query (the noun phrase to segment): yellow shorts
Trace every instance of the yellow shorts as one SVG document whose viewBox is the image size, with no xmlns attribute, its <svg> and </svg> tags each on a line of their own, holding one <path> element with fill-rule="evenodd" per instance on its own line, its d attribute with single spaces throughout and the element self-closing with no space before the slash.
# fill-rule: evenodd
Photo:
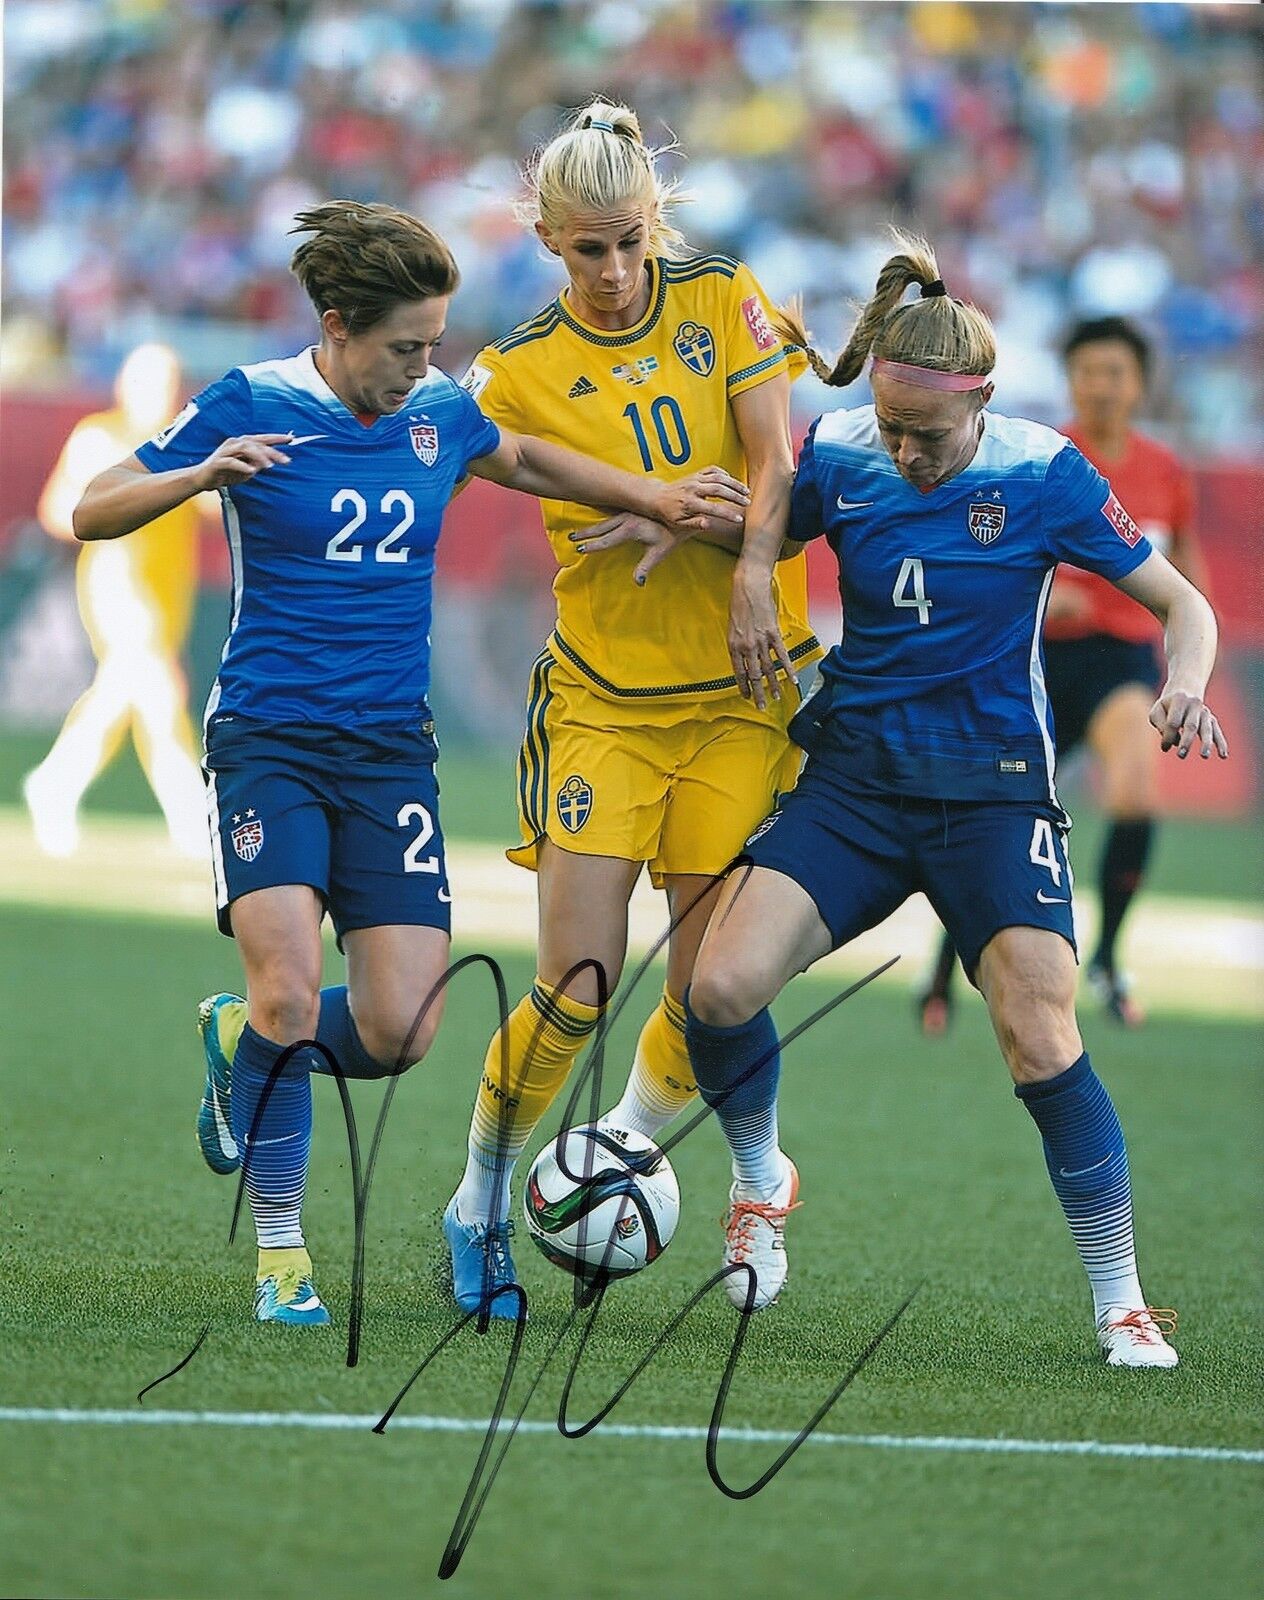
<svg viewBox="0 0 1264 1600">
<path fill-rule="evenodd" d="M 571 852 L 648 862 L 654 884 L 660 888 L 665 874 L 716 874 L 738 853 L 749 835 L 797 779 L 803 752 L 786 738 L 786 725 L 800 702 L 794 683 L 763 712 L 736 693 L 721 698 L 616 702 L 597 696 L 569 665 L 546 649 L 535 662 L 529 687 L 526 731 L 517 766 L 520 827 L 524 845 L 506 852 L 511 861 L 534 870 L 542 837 Z"/>
</svg>

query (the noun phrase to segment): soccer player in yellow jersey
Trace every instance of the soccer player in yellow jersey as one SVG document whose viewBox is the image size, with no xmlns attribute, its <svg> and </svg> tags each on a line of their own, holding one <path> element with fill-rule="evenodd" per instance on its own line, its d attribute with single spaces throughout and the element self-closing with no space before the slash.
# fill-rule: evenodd
<svg viewBox="0 0 1264 1600">
<path fill-rule="evenodd" d="M 69 856 L 79 845 L 77 809 L 84 793 L 113 756 L 130 728 L 144 772 L 165 816 L 170 837 L 178 852 L 195 859 L 209 859 L 204 790 L 187 709 L 187 685 L 179 659 L 190 625 L 197 580 L 197 503 L 191 499 L 149 524 L 124 544 L 84 545 L 78 559 L 77 590 L 80 613 L 98 664 L 92 683 L 72 707 L 49 753 L 26 777 L 23 787 L 38 844 L 48 855 Z M 165 345 L 141 344 L 121 365 L 115 384 L 115 408 L 87 416 L 76 424 L 42 493 L 39 520 L 53 538 L 72 541 L 71 512 L 90 480 L 139 444 L 172 416 L 181 377 L 174 353 Z"/>
<path fill-rule="evenodd" d="M 799 695 L 790 673 L 821 655 L 807 621 L 803 556 L 779 564 L 776 602 L 784 659 L 775 694 L 744 698 L 729 653 L 726 626 L 741 530 L 720 522 L 681 541 L 650 522 L 626 515 L 605 521 L 589 506 L 544 500 L 545 528 L 558 560 L 557 625 L 533 669 L 517 780 L 522 843 L 509 857 L 538 873 L 540 925 L 537 979 L 510 1016 L 506 1054 L 499 1031 L 489 1045 L 472 1121 L 465 1174 L 443 1217 L 458 1304 L 470 1311 L 515 1275 L 508 1242 L 511 1169 L 599 1020 L 598 980 L 590 967 L 565 982 L 575 964 L 596 960 L 612 990 L 626 954 L 628 897 L 644 864 L 665 891 L 673 923 L 664 993 L 641 1034 L 628 1087 L 606 1121 L 655 1137 L 696 1093 L 684 1041 L 682 999 L 715 895 L 709 886 L 798 773 L 799 753 L 785 733 Z M 464 384 L 490 419 L 631 470 L 672 480 L 706 462 L 718 464 L 751 485 L 747 527 L 783 520 L 794 468 L 788 414 L 790 385 L 806 358 L 775 331 L 765 296 L 747 266 L 724 255 L 690 255 L 670 219 L 675 187 L 661 179 L 632 110 L 598 101 L 577 115 L 533 162 L 523 218 L 566 269 L 568 282 L 556 301 L 477 355 Z M 490 1299 L 492 1315 L 513 1316 L 515 1296 Z M 645 579 L 667 547 L 673 560 Z"/>
</svg>

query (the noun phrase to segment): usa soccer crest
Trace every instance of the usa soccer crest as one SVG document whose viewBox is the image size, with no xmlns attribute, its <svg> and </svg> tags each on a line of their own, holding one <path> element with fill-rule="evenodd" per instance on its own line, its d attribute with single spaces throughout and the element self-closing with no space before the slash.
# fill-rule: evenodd
<svg viewBox="0 0 1264 1600">
<path fill-rule="evenodd" d="M 687 321 L 680 325 L 673 340 L 673 348 L 678 356 L 690 371 L 703 378 L 711 374 L 715 361 L 715 343 L 711 331 L 706 327 L 695 322 Z"/>
<path fill-rule="evenodd" d="M 412 423 L 409 428 L 410 440 L 415 453 L 424 465 L 432 466 L 437 459 L 439 451 L 439 439 L 437 427 L 430 423 Z"/>
<path fill-rule="evenodd" d="M 1000 491 L 996 489 L 993 493 L 993 500 L 979 500 L 971 503 L 968 510 L 968 526 L 971 534 L 981 545 L 989 545 L 999 537 L 1003 530 L 1006 518 L 1006 506 L 999 499 Z"/>
<path fill-rule="evenodd" d="M 590 814 L 593 802 L 593 790 L 579 775 L 570 775 L 558 792 L 556 806 L 558 818 L 569 832 L 576 833 L 582 829 Z"/>
<path fill-rule="evenodd" d="M 248 863 L 253 861 L 260 852 L 264 839 L 264 831 L 261 819 L 247 820 L 232 829 L 230 837 L 236 855 L 242 860 Z"/>
</svg>

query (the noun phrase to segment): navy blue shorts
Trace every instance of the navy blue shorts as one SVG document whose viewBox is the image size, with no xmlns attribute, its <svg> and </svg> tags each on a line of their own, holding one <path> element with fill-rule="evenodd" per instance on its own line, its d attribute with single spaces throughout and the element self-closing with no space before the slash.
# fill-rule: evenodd
<svg viewBox="0 0 1264 1600">
<path fill-rule="evenodd" d="M 207 777 L 218 922 L 221 932 L 232 935 L 229 910 L 234 900 L 255 890 L 289 884 L 308 884 L 321 895 L 339 937 L 354 929 L 396 924 L 430 926 L 450 931 L 450 895 L 439 815 L 434 740 L 427 733 L 395 732 L 379 737 L 351 735 L 333 728 L 278 728 L 233 719 L 209 725 L 204 772 Z"/>
<path fill-rule="evenodd" d="M 789 876 L 813 898 L 837 948 L 887 918 L 914 892 L 924 892 L 949 933 L 972 980 L 982 948 L 1005 926 L 1032 926 L 1058 932 L 1076 949 L 1072 916 L 1072 877 L 1065 839 L 1067 827 L 1063 813 L 1055 806 L 1029 802 L 943 801 L 847 790 L 810 758 L 796 787 L 752 836 L 740 858 Z"/>
<path fill-rule="evenodd" d="M 1155 649 L 1149 642 L 1127 641 L 1111 635 L 1097 634 L 1075 639 L 1046 641 L 1044 648 L 1047 690 L 1053 713 L 1056 745 L 1060 756 L 1068 755 L 1084 738 L 1093 715 L 1109 695 L 1124 684 L 1138 684 L 1156 696 L 1163 675 Z"/>
</svg>

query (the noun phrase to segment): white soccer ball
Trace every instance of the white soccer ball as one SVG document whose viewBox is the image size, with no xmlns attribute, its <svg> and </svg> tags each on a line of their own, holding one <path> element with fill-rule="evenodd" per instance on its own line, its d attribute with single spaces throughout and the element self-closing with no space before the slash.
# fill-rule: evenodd
<svg viewBox="0 0 1264 1600">
<path fill-rule="evenodd" d="M 627 1277 L 653 1262 L 671 1242 L 679 1216 L 679 1188 L 671 1163 L 654 1142 L 642 1134 L 604 1125 L 573 1128 L 549 1143 L 535 1159 L 528 1174 L 524 1194 L 525 1221 L 531 1238 L 551 1262 L 576 1276 L 587 1279 Z"/>
</svg>

